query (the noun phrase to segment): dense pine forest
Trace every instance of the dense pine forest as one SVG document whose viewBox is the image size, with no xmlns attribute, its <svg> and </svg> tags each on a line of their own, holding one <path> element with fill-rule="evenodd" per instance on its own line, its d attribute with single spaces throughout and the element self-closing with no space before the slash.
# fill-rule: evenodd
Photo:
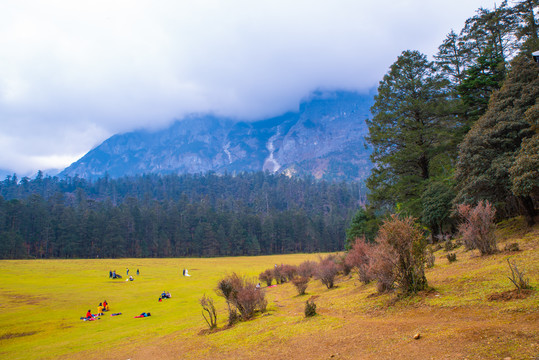
<svg viewBox="0 0 539 360">
<path fill-rule="evenodd" d="M 165 176 L 149 175 L 116 179 L 103 178 L 91 183 L 79 178 L 43 177 L 40 172 L 35 179 L 8 176 L 0 185 L 0 258 L 64 258 L 212 256 L 274 254 L 340 250 L 344 247 L 345 230 L 353 214 L 364 200 L 365 192 L 358 184 L 333 184 L 264 173 L 245 173 L 233 176 L 211 174 L 199 175 L 171 175 Z"/>
</svg>

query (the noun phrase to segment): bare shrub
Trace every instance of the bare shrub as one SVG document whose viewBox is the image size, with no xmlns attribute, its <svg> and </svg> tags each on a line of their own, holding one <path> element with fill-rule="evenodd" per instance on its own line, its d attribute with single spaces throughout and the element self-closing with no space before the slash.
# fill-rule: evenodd
<svg viewBox="0 0 539 360">
<path fill-rule="evenodd" d="M 256 310 L 265 311 L 267 303 L 265 299 L 265 295 L 263 290 L 257 289 L 254 283 L 247 282 L 238 292 L 235 300 L 235 304 L 237 308 L 240 313 L 243 320 L 247 320 L 253 317 Z"/>
<path fill-rule="evenodd" d="M 496 238 L 494 233 L 495 227 L 494 220 L 495 214 L 495 210 L 489 201 L 480 201 L 477 206 L 472 208 L 470 205 L 462 204 L 458 205 L 457 209 L 460 216 L 464 217 L 464 222 L 461 223 L 458 228 L 467 250 L 478 249 L 482 255 L 487 255 L 495 253 L 497 251 L 496 244 Z"/>
<path fill-rule="evenodd" d="M 273 270 L 273 276 L 276 281 L 277 284 L 284 283 L 286 282 L 286 276 L 284 266 L 283 264 L 279 265 L 275 265 L 274 269 Z"/>
<path fill-rule="evenodd" d="M 291 281 L 297 274 L 297 267 L 292 265 L 286 264 L 285 265 L 281 265 L 281 272 L 286 280 L 287 281 Z"/>
<path fill-rule="evenodd" d="M 243 320 L 251 318 L 254 314 L 256 310 L 265 311 L 267 304 L 264 291 L 256 288 L 255 282 L 245 277 L 238 276 L 235 272 L 230 275 L 227 275 L 224 279 L 220 280 L 215 291 L 220 296 L 224 297 L 227 303 L 229 311 L 229 324 L 233 324 L 236 320 L 236 309 L 240 314 Z"/>
<path fill-rule="evenodd" d="M 298 275 L 309 278 L 313 277 L 315 275 L 317 267 L 317 263 L 316 262 L 307 260 L 307 261 L 302 262 L 298 267 Z"/>
<path fill-rule="evenodd" d="M 455 262 L 457 259 L 456 253 L 450 253 L 446 255 L 447 258 L 450 263 Z"/>
<path fill-rule="evenodd" d="M 311 317 L 316 315 L 316 305 L 314 302 L 314 300 L 309 301 L 308 299 L 306 302 L 304 313 L 305 311 L 305 317 Z"/>
<path fill-rule="evenodd" d="M 297 290 L 299 295 L 304 295 L 308 285 L 309 279 L 309 278 L 301 276 L 297 276 L 291 280 L 292 284 L 296 287 Z"/>
<path fill-rule="evenodd" d="M 338 273 L 338 268 L 332 256 L 328 256 L 325 258 L 320 260 L 320 263 L 318 264 L 316 278 L 318 279 L 329 289 L 334 287 L 334 282 L 335 278 Z"/>
<path fill-rule="evenodd" d="M 414 293 L 427 288 L 428 284 L 424 273 L 426 256 L 426 240 L 421 230 L 412 217 L 399 218 L 398 215 L 392 215 L 391 218 L 385 221 L 380 228 L 376 240 L 378 245 L 374 254 L 375 259 L 373 262 L 373 274 L 380 283 L 378 289 L 386 290 L 392 286 L 391 279 L 393 278 L 401 290 L 405 293 Z"/>
<path fill-rule="evenodd" d="M 229 316 L 228 320 L 228 324 L 232 325 L 237 321 L 238 317 L 236 309 L 234 305 L 234 298 L 236 297 L 239 286 L 240 288 L 241 280 L 237 274 L 233 273 L 232 275 L 228 275 L 224 278 L 219 281 L 215 290 L 216 294 L 221 297 L 225 298 L 228 309 Z"/>
<path fill-rule="evenodd" d="M 273 271 L 270 269 L 268 269 L 263 272 L 259 274 L 259 280 L 265 282 L 266 282 L 267 286 L 271 286 L 273 280 L 274 274 L 273 276 Z"/>
<path fill-rule="evenodd" d="M 353 268 L 350 264 L 346 262 L 346 258 L 347 254 L 345 254 L 338 256 L 338 258 L 337 263 L 339 272 L 343 274 L 344 276 L 348 276 L 351 272 Z"/>
<path fill-rule="evenodd" d="M 519 271 L 519 270 L 514 262 L 512 263 L 511 263 L 508 258 L 507 261 L 511 271 L 511 276 L 507 278 L 515 285 L 517 291 L 519 292 L 526 289 L 531 289 L 531 286 L 529 284 L 529 279 L 525 278 L 524 277 L 524 271 Z"/>
<path fill-rule="evenodd" d="M 359 280 L 365 284 L 369 283 L 372 279 L 370 271 L 372 252 L 373 254 L 373 245 L 366 242 L 364 238 L 356 238 L 355 242 L 353 243 L 351 248 L 348 252 L 346 256 L 345 263 L 357 272 Z"/>
<path fill-rule="evenodd" d="M 373 248 L 371 262 L 369 270 L 369 275 L 372 279 L 376 279 L 377 291 L 381 293 L 389 291 L 393 289 L 396 278 L 396 275 L 394 269 L 394 260 L 396 255 L 392 249 L 386 246 L 382 248 L 380 245 Z"/>
<path fill-rule="evenodd" d="M 200 303 L 203 309 L 202 314 L 205 320 L 208 325 L 210 330 L 211 330 L 217 327 L 217 315 L 213 300 L 211 297 L 206 297 L 205 293 L 201 299 L 200 298 Z"/>
</svg>

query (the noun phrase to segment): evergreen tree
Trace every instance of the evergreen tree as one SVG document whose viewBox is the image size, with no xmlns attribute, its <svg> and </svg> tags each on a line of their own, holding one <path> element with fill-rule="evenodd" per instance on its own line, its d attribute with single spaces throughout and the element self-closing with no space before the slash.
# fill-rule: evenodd
<svg viewBox="0 0 539 360">
<path fill-rule="evenodd" d="M 454 125 L 447 111 L 451 101 L 447 86 L 447 81 L 436 74 L 434 64 L 426 60 L 426 56 L 416 51 L 405 51 L 391 67 L 389 72 L 380 83 L 372 110 L 373 120 L 367 120 L 369 131 L 368 141 L 374 147 L 371 157 L 375 166 L 366 184 L 371 191 L 369 198 L 374 206 L 394 208 L 398 202 L 406 212 L 417 216 L 422 214 L 420 199 L 424 184 L 431 176 L 433 158 L 446 150 L 450 139 L 449 131 Z"/>
<path fill-rule="evenodd" d="M 346 229 L 346 243 L 345 247 L 349 250 L 352 246 L 357 238 L 364 238 L 366 242 L 374 242 L 379 225 L 378 220 L 373 213 L 372 209 L 367 209 L 361 208 L 357 210 L 357 211 L 351 223 L 349 228 Z"/>
<path fill-rule="evenodd" d="M 506 216 L 516 212 L 511 207 L 511 180 L 509 170 L 513 164 L 524 139 L 532 136 L 533 132 L 524 115 L 530 108 L 534 107 L 539 96 L 539 68 L 529 57 L 519 56 L 512 62 L 512 69 L 500 91 L 495 93 L 490 100 L 487 112 L 476 122 L 459 147 L 459 157 L 456 168 L 457 192 L 456 203 L 476 204 L 479 200 L 488 200 L 496 205 L 499 210 L 503 210 Z M 529 219 L 533 219 L 533 207 L 529 207 L 530 201 L 522 196 L 518 199 L 523 206 Z"/>
</svg>

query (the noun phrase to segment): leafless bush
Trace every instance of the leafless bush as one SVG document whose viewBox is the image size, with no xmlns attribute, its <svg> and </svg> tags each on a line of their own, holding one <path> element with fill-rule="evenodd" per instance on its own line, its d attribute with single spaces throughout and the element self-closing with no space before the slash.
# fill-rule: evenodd
<svg viewBox="0 0 539 360">
<path fill-rule="evenodd" d="M 304 295 L 308 285 L 309 279 L 309 278 L 301 276 L 297 276 L 291 280 L 292 284 L 296 287 L 297 290 L 299 295 Z"/>
<path fill-rule="evenodd" d="M 374 253 L 373 270 L 373 274 L 379 282 L 379 289 L 386 290 L 392 286 L 391 279 L 398 284 L 399 288 L 405 293 L 414 293 L 428 287 L 427 282 L 424 272 L 426 257 L 426 240 L 418 225 L 415 223 L 415 219 L 411 217 L 400 218 L 396 215 L 392 215 L 390 219 L 385 221 L 380 228 L 376 240 L 378 244 Z"/>
<path fill-rule="evenodd" d="M 243 320 L 247 320 L 253 317 L 256 310 L 265 311 L 267 303 L 264 297 L 264 291 L 260 289 L 257 289 L 255 283 L 246 283 L 243 288 L 238 291 L 237 296 L 235 300 L 235 304 L 237 308 L 240 313 Z"/>
<path fill-rule="evenodd" d="M 329 289 L 333 287 L 335 278 L 338 273 L 338 268 L 334 260 L 334 257 L 329 256 L 321 260 L 317 268 L 317 272 L 316 277 Z"/>
<path fill-rule="evenodd" d="M 273 270 L 273 276 L 276 281 L 277 285 L 278 284 L 286 282 L 286 277 L 283 264 L 279 265 L 275 265 L 274 269 Z"/>
<path fill-rule="evenodd" d="M 224 297 L 227 303 L 229 311 L 229 324 L 235 323 L 236 309 L 240 314 L 244 320 L 251 318 L 254 314 L 256 310 L 265 311 L 267 304 L 265 297 L 265 292 L 261 289 L 257 289 L 255 283 L 246 277 L 241 277 L 234 273 L 220 280 L 215 291 L 220 296 Z"/>
<path fill-rule="evenodd" d="M 216 328 L 217 324 L 217 315 L 213 300 L 211 297 L 206 297 L 205 293 L 201 299 L 200 298 L 200 303 L 203 309 L 202 314 L 205 320 L 208 325 L 210 330 Z"/>
<path fill-rule="evenodd" d="M 372 253 L 373 253 L 373 245 L 366 242 L 364 238 L 357 238 L 348 252 L 346 256 L 345 263 L 357 272 L 360 281 L 366 284 L 370 282 L 372 279 L 370 270 Z"/>
<path fill-rule="evenodd" d="M 263 272 L 259 274 L 259 280 L 265 282 L 266 282 L 267 286 L 271 286 L 273 279 L 273 271 L 270 269 L 268 269 Z"/>
<path fill-rule="evenodd" d="M 496 238 L 494 233 L 495 227 L 494 220 L 495 214 L 495 210 L 489 201 L 480 201 L 477 206 L 472 208 L 470 205 L 460 204 L 457 208 L 459 215 L 464 218 L 464 222 L 459 225 L 459 231 L 466 247 L 468 250 L 478 249 L 482 255 L 487 255 L 495 253 L 497 251 L 496 244 Z"/>
<path fill-rule="evenodd" d="M 396 278 L 396 274 L 394 268 L 394 260 L 396 255 L 392 249 L 386 246 L 383 248 L 377 246 L 373 248 L 369 274 L 370 277 L 377 280 L 376 286 L 378 292 L 385 292 L 393 289 Z"/>
<path fill-rule="evenodd" d="M 302 262 L 298 267 L 298 275 L 305 277 L 310 278 L 314 276 L 316 272 L 317 264 L 316 262 L 307 260 L 307 261 Z"/>
<path fill-rule="evenodd" d="M 291 281 L 297 274 L 297 267 L 292 265 L 286 264 L 282 265 L 281 266 L 281 272 L 286 280 L 287 281 Z"/>
<path fill-rule="evenodd" d="M 507 278 L 514 284 L 518 292 L 525 289 L 530 289 L 531 287 L 529 284 L 529 279 L 525 278 L 524 277 L 524 271 L 519 271 L 519 270 L 514 262 L 512 263 L 511 263 L 508 258 L 507 261 L 511 271 L 511 276 Z"/>
<path fill-rule="evenodd" d="M 344 276 L 348 276 L 351 272 L 353 268 L 353 266 L 346 262 L 347 253 L 342 255 L 338 256 L 338 260 L 337 263 L 339 272 L 343 274 Z"/>
</svg>

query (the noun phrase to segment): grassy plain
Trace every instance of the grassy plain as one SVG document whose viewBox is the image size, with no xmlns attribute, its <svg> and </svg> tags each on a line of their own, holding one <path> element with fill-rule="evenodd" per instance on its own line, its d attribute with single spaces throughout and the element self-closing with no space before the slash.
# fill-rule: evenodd
<svg viewBox="0 0 539 360">
<path fill-rule="evenodd" d="M 252 277 L 276 263 L 298 264 L 307 259 L 316 260 L 319 255 L 298 255 L 204 259 L 137 259 L 0 261 L 0 358 L 9 359 L 322 359 L 531 359 L 539 357 L 539 228 L 522 232 L 518 220 L 501 224 L 499 249 L 507 243 L 518 242 L 521 252 L 501 252 L 486 258 L 458 247 L 456 263 L 448 263 L 445 250 L 437 250 L 435 267 L 427 270 L 427 278 L 433 290 L 408 298 L 398 297 L 396 293 L 377 295 L 374 284 L 362 285 L 354 275 L 339 277 L 335 289 L 328 290 L 318 281 L 310 281 L 306 296 L 298 296 L 291 283 L 265 289 L 269 303 L 267 312 L 250 321 L 226 328 L 226 304 L 213 291 L 218 280 L 232 271 Z M 512 289 L 507 259 L 514 261 L 526 274 L 535 290 L 527 298 L 504 301 L 489 301 L 488 296 Z M 214 298 L 218 312 L 218 331 L 207 334 L 198 301 L 204 293 Z M 79 320 L 90 307 L 93 311 L 106 298 L 112 310 L 98 321 L 86 322 Z M 319 315 L 306 319 L 303 315 L 305 301 L 312 298 L 316 302 Z M 133 282 L 125 282 L 126 266 L 133 275 L 138 267 L 141 273 Z M 125 277 L 120 280 L 109 280 L 108 270 L 115 270 Z M 171 291 L 172 298 L 158 303 L 158 297 L 163 290 Z M 132 318 L 142 312 L 152 312 L 152 317 L 138 319 Z M 190 277 L 181 276 L 182 267 L 189 269 Z M 122 312 L 121 316 L 110 317 L 112 312 Z M 421 337 L 418 341 L 412 338 L 417 332 Z"/>
</svg>

